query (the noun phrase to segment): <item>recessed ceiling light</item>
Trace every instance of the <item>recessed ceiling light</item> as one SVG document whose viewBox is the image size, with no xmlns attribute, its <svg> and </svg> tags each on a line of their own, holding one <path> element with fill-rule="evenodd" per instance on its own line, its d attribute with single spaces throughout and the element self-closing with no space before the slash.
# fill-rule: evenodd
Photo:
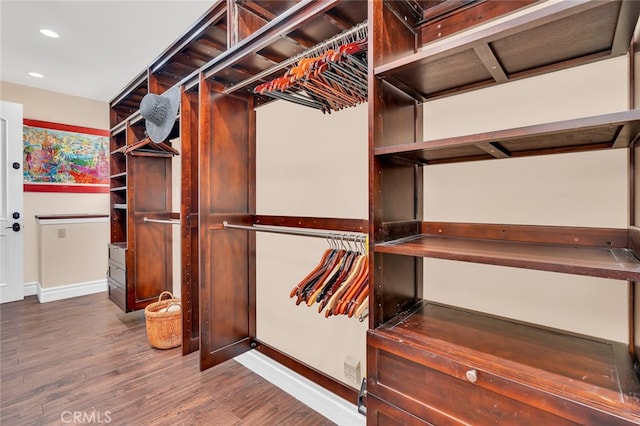
<svg viewBox="0 0 640 426">
<path fill-rule="evenodd" d="M 44 29 L 40 29 L 40 33 L 48 37 L 53 38 L 59 38 L 59 34 L 52 30 L 43 28 Z"/>
<path fill-rule="evenodd" d="M 29 75 L 36 78 L 42 78 L 45 76 L 41 74 L 36 72 L 28 72 L 28 76 Z"/>
</svg>

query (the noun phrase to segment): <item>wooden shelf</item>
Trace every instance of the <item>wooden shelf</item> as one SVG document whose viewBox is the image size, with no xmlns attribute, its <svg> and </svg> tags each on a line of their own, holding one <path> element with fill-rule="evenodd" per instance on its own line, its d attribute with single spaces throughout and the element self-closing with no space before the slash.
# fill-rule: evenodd
<svg viewBox="0 0 640 426">
<path fill-rule="evenodd" d="M 176 155 L 171 152 L 155 150 L 156 149 L 138 149 L 131 152 L 127 155 L 134 156 L 142 156 L 151 157 L 168 158 L 172 157 Z"/>
<path fill-rule="evenodd" d="M 468 385 L 476 387 L 476 392 L 489 392 L 538 406 L 578 423 L 586 419 L 570 418 L 580 414 L 568 408 L 571 404 L 592 406 L 597 412 L 601 409 L 627 421 L 640 422 L 640 383 L 633 375 L 632 361 L 625 344 L 570 333 L 425 301 L 421 301 L 409 312 L 398 316 L 376 329 L 369 331 L 371 341 L 384 352 L 396 347 L 406 347 L 407 358 L 446 374 L 450 374 Z M 465 377 L 465 368 L 475 368 L 478 381 L 469 383 Z M 505 378 L 514 382 L 513 389 L 502 388 L 500 381 Z M 538 392 L 548 395 L 544 398 L 530 399 L 530 392 Z M 445 364 L 437 363 L 438 356 L 449 361 Z M 597 416 L 602 413 L 591 416 L 590 421 L 598 424 Z M 420 393 L 420 387 L 414 387 L 413 392 Z M 453 414 L 465 416 L 463 412 L 457 411 Z"/>
<path fill-rule="evenodd" d="M 226 87 L 225 92 L 239 92 L 252 93 L 255 86 L 281 76 L 282 69 L 275 70 L 274 66 L 366 20 L 367 16 L 367 2 L 348 2 L 331 0 L 323 2 L 306 1 L 298 2 L 293 5 L 288 2 L 282 3 L 279 7 L 278 2 L 250 2 L 268 12 L 272 7 L 274 13 L 281 12 L 267 23 L 202 67 L 201 70 L 205 78 L 214 80 Z"/>
<path fill-rule="evenodd" d="M 571 1 L 528 8 L 516 18 L 505 22 L 498 21 L 481 29 L 427 44 L 415 53 L 375 67 L 374 73 L 420 101 L 445 96 L 492 85 L 613 57 L 626 53 L 633 29 L 640 12 L 640 2 L 630 1 L 624 3 L 619 1 L 605 2 Z"/>
<path fill-rule="evenodd" d="M 140 101 L 148 92 L 148 85 L 147 72 L 145 71 L 135 78 L 118 96 L 110 102 L 111 116 L 110 120 L 111 124 L 111 128 L 115 130 L 115 128 L 129 118 L 139 110 Z"/>
<path fill-rule="evenodd" d="M 442 237 L 422 234 L 375 245 L 375 252 L 410 256 L 435 258 L 514 267 L 622 280 L 640 281 L 640 261 L 632 255 L 628 249 L 617 247 L 577 247 L 566 245 L 545 244 L 472 238 Z"/>
<path fill-rule="evenodd" d="M 158 86 L 154 93 L 162 93 L 189 76 L 197 74 L 197 70 L 227 49 L 227 5 L 225 1 L 217 0 L 202 18 L 198 20 L 197 24 L 188 29 L 182 36 L 152 63 L 149 71 Z"/>
<path fill-rule="evenodd" d="M 435 140 L 381 147 L 375 149 L 375 156 L 399 158 L 421 164 L 445 162 L 479 160 L 497 158 L 504 158 L 589 150 L 594 149 L 627 148 L 640 132 L 640 109 L 632 110 L 602 115 L 543 124 Z"/>
</svg>

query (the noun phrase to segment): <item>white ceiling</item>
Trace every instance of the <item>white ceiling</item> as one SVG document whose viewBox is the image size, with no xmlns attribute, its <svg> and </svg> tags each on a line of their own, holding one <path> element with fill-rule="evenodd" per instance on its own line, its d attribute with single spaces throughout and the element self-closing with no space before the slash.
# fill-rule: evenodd
<svg viewBox="0 0 640 426">
<path fill-rule="evenodd" d="M 130 82 L 157 58 L 169 45 L 177 39 L 212 6 L 214 0 L 160 0 L 150 1 L 128 0 L 87 0 L 65 1 L 0 0 L 0 80 L 33 87 L 106 102 L 111 100 Z M 40 28 L 52 29 L 61 36 L 57 40 L 40 35 Z M 43 74 L 44 78 L 38 79 L 27 75 L 31 70 Z"/>
</svg>

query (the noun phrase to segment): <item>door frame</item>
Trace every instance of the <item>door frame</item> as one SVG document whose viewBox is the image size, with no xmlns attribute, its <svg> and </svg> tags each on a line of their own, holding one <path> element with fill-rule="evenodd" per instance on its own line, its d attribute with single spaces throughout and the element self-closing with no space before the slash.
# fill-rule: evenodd
<svg viewBox="0 0 640 426">
<path fill-rule="evenodd" d="M 0 247 L 0 265 L 4 271 L 0 278 L 0 304 L 24 299 L 24 241 L 23 222 L 24 216 L 23 179 L 23 108 L 22 104 L 4 101 L 0 101 L 0 127 L 2 134 L 1 138 L 6 138 L 6 144 L 0 143 L 2 163 L 0 167 L 0 172 L 4 178 L 0 180 L 3 200 L 0 204 L 0 243 L 5 247 Z M 10 227 L 18 227 L 17 232 Z M 17 219 L 12 215 L 18 214 Z"/>
</svg>

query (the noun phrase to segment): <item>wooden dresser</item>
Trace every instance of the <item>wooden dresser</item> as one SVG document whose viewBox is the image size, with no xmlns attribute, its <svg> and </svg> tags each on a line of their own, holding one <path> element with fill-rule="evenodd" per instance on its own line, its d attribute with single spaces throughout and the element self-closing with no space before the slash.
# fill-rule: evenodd
<svg viewBox="0 0 640 426">
<path fill-rule="evenodd" d="M 640 383 L 635 375 L 627 345 L 530 325 L 434 303 L 421 302 L 413 310 L 370 333 L 368 340 L 369 393 L 381 399 L 368 406 L 372 417 L 384 416 L 390 405 L 433 424 L 514 424 L 523 425 L 546 424 L 560 425 L 579 424 L 627 424 L 640 421 Z"/>
</svg>

